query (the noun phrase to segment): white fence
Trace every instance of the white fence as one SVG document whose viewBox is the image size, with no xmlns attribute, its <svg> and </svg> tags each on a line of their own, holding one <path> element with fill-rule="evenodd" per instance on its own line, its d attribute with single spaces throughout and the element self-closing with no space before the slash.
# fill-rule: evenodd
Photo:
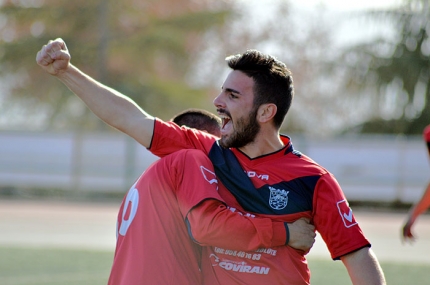
<svg viewBox="0 0 430 285">
<path fill-rule="evenodd" d="M 119 133 L 107 134 L 103 133 L 85 134 L 62 133 L 0 132 L 0 187 L 35 188 L 53 188 L 73 191 L 125 192 L 139 175 L 157 158 L 144 148 L 128 137 Z M 370 136 L 344 137 L 320 141 L 292 135 L 293 143 L 296 149 L 311 157 L 335 175 L 349 200 L 354 201 L 412 202 L 418 200 L 430 178 L 429 165 L 426 147 L 420 136 L 404 138 L 393 136 Z"/>
<path fill-rule="evenodd" d="M 107 134 L 103 133 L 91 134 L 10 132 L 2 132 L 0 136 L 0 187 L 8 186 L 15 187 L 40 188 L 55 188 L 71 190 L 96 191 L 108 192 L 117 191 L 126 191 L 143 170 L 157 159 L 151 153 L 123 134 Z"/>
</svg>

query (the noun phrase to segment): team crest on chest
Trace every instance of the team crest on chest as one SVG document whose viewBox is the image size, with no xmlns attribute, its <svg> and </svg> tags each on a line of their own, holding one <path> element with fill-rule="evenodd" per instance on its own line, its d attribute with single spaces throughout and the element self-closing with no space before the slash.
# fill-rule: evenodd
<svg viewBox="0 0 430 285">
<path fill-rule="evenodd" d="M 275 210 L 281 210 L 285 208 L 287 206 L 288 202 L 288 193 L 290 192 L 283 189 L 278 189 L 269 186 L 270 193 L 269 202 L 270 207 Z"/>
</svg>

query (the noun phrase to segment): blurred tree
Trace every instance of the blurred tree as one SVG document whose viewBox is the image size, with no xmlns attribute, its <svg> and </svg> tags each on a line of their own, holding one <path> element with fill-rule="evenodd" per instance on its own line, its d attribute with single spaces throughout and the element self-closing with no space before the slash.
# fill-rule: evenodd
<svg viewBox="0 0 430 285">
<path fill-rule="evenodd" d="M 57 80 L 42 72 L 35 62 L 36 52 L 50 40 L 61 36 L 65 40 L 72 55 L 72 63 L 102 82 L 128 95 L 148 111 L 168 119 L 175 113 L 190 106 L 199 107 L 207 105 L 207 89 L 190 87 L 185 79 L 190 67 L 190 63 L 201 45 L 204 32 L 215 25 L 222 25 L 229 14 L 227 2 L 211 0 L 192 1 L 184 0 L 150 0 L 146 1 L 130 0 L 121 1 L 105 0 L 2 0 L 0 6 L 0 87 L 1 117 L 9 117 L 9 122 L 18 125 L 26 122 L 30 128 L 46 128 L 55 129 L 72 127 L 90 129 L 98 129 L 106 127 L 89 112 L 79 100 Z"/>
<path fill-rule="evenodd" d="M 50 128 L 66 128 L 71 121 L 77 126 L 84 125 L 89 129 L 105 127 L 59 82 L 43 73 L 34 62 L 36 52 L 49 40 L 60 36 L 65 39 L 71 52 L 73 64 L 110 86 L 130 96 L 152 114 L 168 119 L 176 112 L 188 107 L 201 107 L 213 110 L 212 98 L 217 94 L 228 69 L 222 59 L 228 55 L 243 52 L 251 47 L 272 54 L 286 63 L 293 72 L 296 94 L 292 108 L 283 126 L 283 132 L 303 132 L 319 136 L 328 136 L 341 127 L 350 124 L 351 108 L 344 108 L 333 87 L 337 85 L 338 74 L 327 72 L 326 63 L 333 52 L 332 33 L 326 24 L 328 16 L 322 7 L 313 13 L 304 13 L 296 10 L 292 1 L 284 0 L 223 1 L 207 0 L 198 1 L 180 0 L 145 1 L 129 0 L 119 2 L 94 0 L 85 2 L 80 0 L 70 3 L 63 0 L 16 0 L 3 2 L 0 11 L 5 24 L 0 20 L 0 68 L 0 102 L 0 125 L 6 125 L 2 118 L 13 118 L 18 126 L 28 123 L 27 118 L 31 118 L 31 129 L 37 129 L 34 125 L 46 126 L 46 122 L 52 122 Z M 1 103 L 1 79 L 7 79 L 6 88 L 13 86 L 12 99 Z M 10 25 L 14 21 L 20 25 L 24 35 L 19 37 L 15 35 L 16 25 Z M 13 31 L 13 36 L 5 37 L 8 31 Z M 7 49 L 15 58 L 2 52 Z M 23 20 L 10 20 L 21 16 Z M 2 68 L 9 64 L 12 69 Z M 21 39 L 28 39 L 27 44 Z M 26 1 L 33 4 L 22 4 Z M 85 120 L 85 124 L 77 119 Z"/>
<path fill-rule="evenodd" d="M 360 94 L 363 100 L 370 100 L 369 109 L 370 119 L 358 128 L 364 133 L 387 133 L 420 134 L 425 126 L 430 123 L 430 13 L 429 0 L 405 0 L 401 6 L 390 9 L 377 11 L 368 11 L 364 14 L 374 21 L 386 22 L 392 25 L 394 34 L 390 36 L 383 36 L 374 41 L 350 47 L 343 53 L 341 58 L 338 62 L 346 63 L 346 86 L 351 94 Z M 378 98 L 369 98 L 369 94 L 377 94 Z M 358 93 L 354 91 L 361 91 L 366 91 Z"/>
</svg>

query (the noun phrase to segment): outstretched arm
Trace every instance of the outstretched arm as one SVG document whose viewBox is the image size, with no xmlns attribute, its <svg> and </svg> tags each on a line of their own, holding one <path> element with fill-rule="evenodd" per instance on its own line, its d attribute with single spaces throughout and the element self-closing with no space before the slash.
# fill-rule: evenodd
<svg viewBox="0 0 430 285">
<path fill-rule="evenodd" d="M 37 55 L 36 60 L 39 66 L 48 73 L 56 77 L 62 82 L 86 104 L 92 112 L 105 122 L 115 128 L 129 135 L 145 147 L 149 147 L 151 142 L 154 125 L 154 118 L 141 109 L 135 102 L 128 97 L 98 82 L 87 75 L 71 64 L 71 56 L 64 41 L 61 38 L 51 41 L 40 50 Z"/>
<path fill-rule="evenodd" d="M 385 285 L 386 283 L 384 275 L 382 270 L 376 257 L 373 252 L 368 246 L 359 250 L 341 257 L 342 262 L 343 262 L 347 270 L 353 285 Z"/>
<path fill-rule="evenodd" d="M 208 199 L 192 209 L 188 214 L 186 220 L 191 237 L 197 244 L 222 247 L 231 249 L 247 251 L 255 250 L 259 248 L 266 248 L 287 245 L 303 251 L 308 252 L 312 246 L 315 240 L 314 226 L 308 223 L 310 222 L 302 218 L 292 223 L 287 224 L 283 222 L 273 221 L 269 218 L 253 217 L 248 217 L 238 212 L 231 212 L 222 202 L 212 199 Z"/>
<path fill-rule="evenodd" d="M 412 242 L 415 238 L 412 233 L 411 229 L 418 216 L 425 212 L 429 207 L 430 209 L 430 183 L 429 183 L 423 195 L 419 201 L 411 208 L 407 217 L 407 220 L 402 229 L 402 240 L 406 240 L 410 239 Z"/>
</svg>

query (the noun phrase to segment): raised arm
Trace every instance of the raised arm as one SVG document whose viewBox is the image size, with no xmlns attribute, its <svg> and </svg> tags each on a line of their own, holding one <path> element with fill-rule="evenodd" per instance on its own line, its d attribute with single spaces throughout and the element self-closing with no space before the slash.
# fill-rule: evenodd
<svg viewBox="0 0 430 285">
<path fill-rule="evenodd" d="M 347 270 L 353 285 L 385 285 L 386 283 L 384 275 L 382 270 L 376 257 L 373 252 L 369 247 L 366 247 L 361 249 L 347 255 L 340 257 L 345 266 Z"/>
<path fill-rule="evenodd" d="M 117 91 L 104 85 L 90 77 L 71 64 L 71 56 L 64 41 L 60 38 L 45 44 L 37 54 L 36 60 L 39 66 L 48 73 L 56 77 L 62 82 L 88 106 L 90 110 L 102 120 L 113 127 L 129 135 L 145 147 L 149 147 L 151 142 L 154 125 L 154 118 L 141 109 L 133 100 Z"/>
</svg>

